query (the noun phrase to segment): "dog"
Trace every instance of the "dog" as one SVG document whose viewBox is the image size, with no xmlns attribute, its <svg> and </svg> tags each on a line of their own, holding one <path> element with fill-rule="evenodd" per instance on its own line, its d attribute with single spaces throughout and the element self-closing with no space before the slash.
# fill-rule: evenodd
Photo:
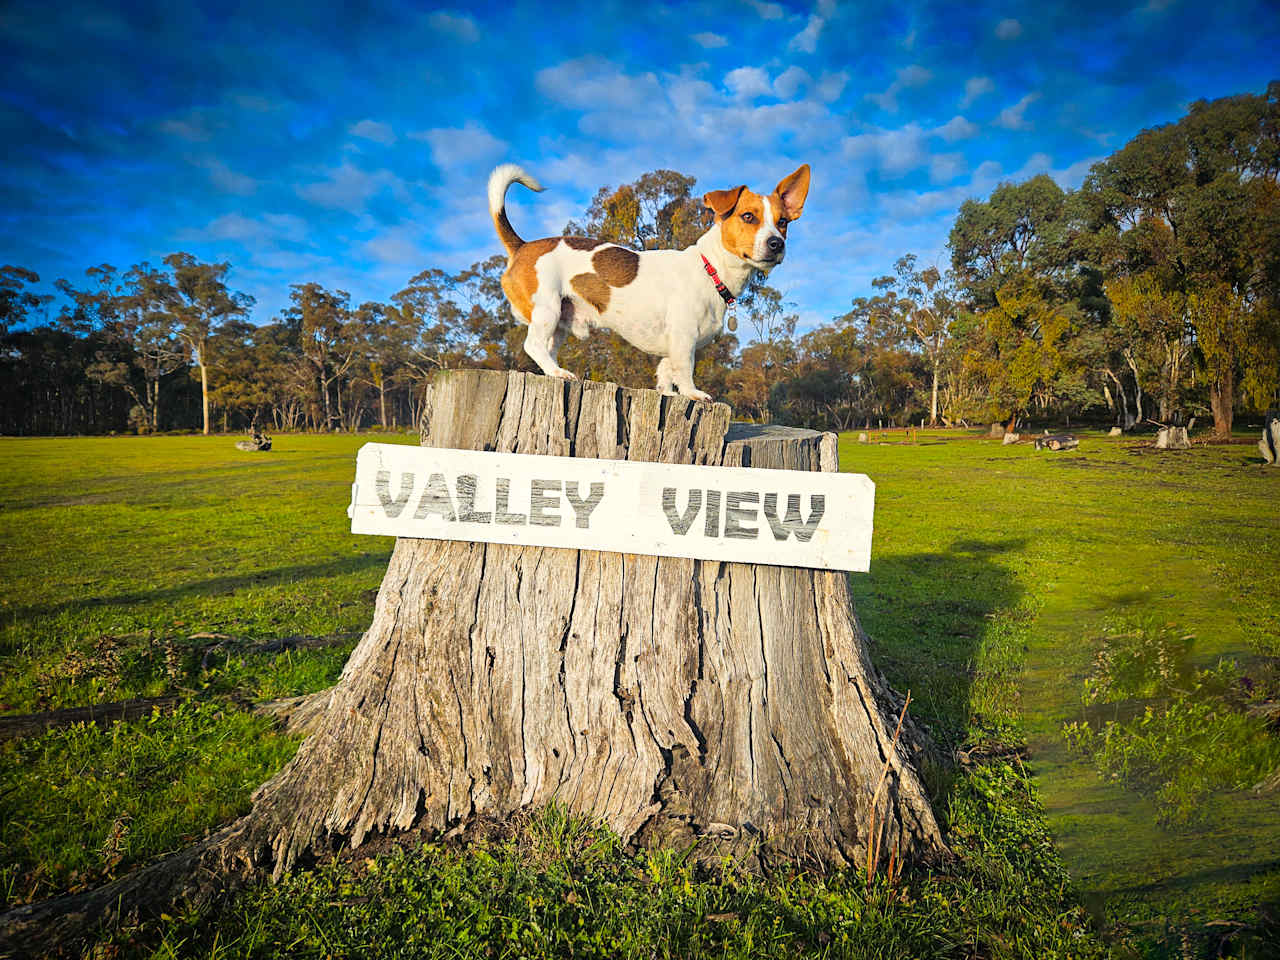
<svg viewBox="0 0 1280 960">
<path fill-rule="evenodd" d="M 635 251 L 623 246 L 582 237 L 554 237 L 525 242 L 514 230 L 505 211 L 505 193 L 514 182 L 540 193 L 545 188 L 515 163 L 495 167 L 488 181 L 489 208 L 498 236 L 509 256 L 501 283 L 514 315 L 529 326 L 523 349 L 546 375 L 576 380 L 575 375 L 557 364 L 556 357 L 569 332 L 583 340 L 594 326 L 612 330 L 643 352 L 659 358 L 656 389 L 666 394 L 678 393 L 704 401 L 712 398 L 693 383 L 694 353 L 722 331 L 726 310 L 743 291 L 754 269 L 766 274 L 783 261 L 788 224 L 801 216 L 810 184 L 810 167 L 804 163 L 765 196 L 743 186 L 707 192 L 702 201 L 714 214 L 713 225 L 686 250 Z"/>
</svg>

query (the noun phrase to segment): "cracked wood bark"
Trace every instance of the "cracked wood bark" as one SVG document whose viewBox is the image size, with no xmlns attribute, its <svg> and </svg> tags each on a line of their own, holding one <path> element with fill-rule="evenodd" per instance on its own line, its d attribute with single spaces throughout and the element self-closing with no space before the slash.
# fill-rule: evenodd
<svg viewBox="0 0 1280 960">
<path fill-rule="evenodd" d="M 750 866 L 785 861 L 821 868 L 865 864 L 870 823 L 877 824 L 880 850 L 923 859 L 946 851 L 918 769 L 931 754 L 927 739 L 909 718 L 895 747 L 892 734 L 902 701 L 873 667 L 843 572 L 523 546 L 398 539 L 368 628 L 331 691 L 305 699 L 311 733 L 290 763 L 255 793 L 253 811 L 195 846 L 92 892 L 13 910 L 0 923 L 0 941 L 34 935 L 51 943 L 121 914 L 155 912 L 178 897 L 198 906 L 261 869 L 281 874 L 298 862 L 343 844 L 358 846 L 370 833 L 415 828 L 444 835 L 554 801 L 602 822 L 636 845 L 698 843 L 697 856 L 735 855 Z M 775 428 L 729 428 L 729 407 L 602 384 L 490 371 L 453 371 L 437 375 L 424 405 L 423 445 L 587 457 L 831 471 L 837 469 L 834 435 Z M 872 818 L 873 790 L 887 764 L 887 778 Z"/>
<path fill-rule="evenodd" d="M 335 687 L 319 726 L 287 768 L 257 793 L 251 831 L 278 874 L 319 844 L 359 843 L 371 832 L 416 828 L 459 833 L 477 818 L 503 818 L 523 808 L 558 802 L 640 844 L 688 842 L 703 836 L 706 850 L 829 866 L 858 862 L 865 856 L 871 792 L 888 757 L 889 785 L 881 811 L 882 847 L 910 856 L 941 851 L 941 837 L 908 745 L 922 742 L 917 730 L 889 756 L 897 701 L 871 663 L 843 573 L 513 545 L 402 539 L 396 544 L 370 626 Z M 423 445 L 572 456 L 834 471 L 835 437 L 806 431 L 729 431 L 729 408 L 592 382 L 574 383 L 519 373 L 456 371 L 437 376 L 427 402 L 421 437 Z"/>
</svg>

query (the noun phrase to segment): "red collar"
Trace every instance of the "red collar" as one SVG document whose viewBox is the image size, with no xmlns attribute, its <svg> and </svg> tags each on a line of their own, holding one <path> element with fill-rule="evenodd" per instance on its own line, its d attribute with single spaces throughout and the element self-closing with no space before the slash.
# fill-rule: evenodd
<svg viewBox="0 0 1280 960">
<path fill-rule="evenodd" d="M 702 254 L 702 260 L 706 272 L 713 282 L 718 293 L 727 305 L 732 305 L 737 301 L 720 279 L 715 269 L 706 257 Z"/>
</svg>

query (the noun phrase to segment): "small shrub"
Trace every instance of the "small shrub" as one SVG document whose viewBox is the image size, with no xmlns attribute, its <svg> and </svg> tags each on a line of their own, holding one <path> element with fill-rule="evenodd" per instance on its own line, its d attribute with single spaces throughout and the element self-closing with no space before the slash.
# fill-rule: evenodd
<svg viewBox="0 0 1280 960">
<path fill-rule="evenodd" d="M 1180 692 L 1163 707 L 1147 706 L 1141 715 L 1127 721 L 1109 721 L 1098 732 L 1082 722 L 1068 723 L 1062 731 L 1070 749 L 1091 756 L 1100 774 L 1152 799 L 1157 807 L 1157 821 L 1165 826 L 1204 821 L 1210 812 L 1206 802 L 1215 792 L 1245 789 L 1258 783 L 1280 764 L 1280 742 L 1269 734 L 1264 721 L 1240 711 L 1228 696 L 1240 689 L 1235 663 L 1223 662 L 1213 669 L 1196 673 L 1189 691 Z"/>
<path fill-rule="evenodd" d="M 1112 622 L 1105 629 L 1101 647 L 1095 656 L 1093 668 L 1084 685 L 1084 699 L 1086 703 L 1108 703 L 1130 698 L 1168 695 L 1175 688 L 1185 683 L 1189 671 L 1187 661 L 1194 638 L 1190 636 L 1178 636 L 1172 624 L 1162 623 L 1153 617 Z"/>
</svg>

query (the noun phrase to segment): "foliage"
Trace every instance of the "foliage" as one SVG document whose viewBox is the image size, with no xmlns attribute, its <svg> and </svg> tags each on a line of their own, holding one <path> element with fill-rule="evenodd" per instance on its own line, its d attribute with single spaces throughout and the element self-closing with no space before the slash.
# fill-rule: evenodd
<svg viewBox="0 0 1280 960">
<path fill-rule="evenodd" d="M 217 952 L 219 956 L 454 957 L 793 957 L 799 955 L 843 957 L 1085 957 L 1105 955 L 1084 911 L 1070 902 L 1070 885 L 1053 852 L 1033 788 L 1025 777 L 1005 765 L 980 772 L 959 791 L 951 811 L 964 864 L 954 871 L 909 874 L 894 884 L 879 878 L 869 884 L 854 871 L 823 877 L 782 872 L 766 879 L 738 873 L 727 864 L 718 869 L 696 870 L 687 851 L 665 850 L 628 855 L 614 836 L 553 806 L 491 839 L 462 849 L 436 844 L 355 861 L 339 862 L 245 894 L 225 914 L 170 924 L 157 957 Z"/>
<path fill-rule="evenodd" d="M 697 358 L 697 379 L 744 418 L 832 428 L 1021 418 L 1113 420 L 1128 430 L 1154 418 L 1166 424 L 1211 411 L 1217 433 L 1226 436 L 1238 411 L 1266 409 L 1280 397 L 1280 82 L 1265 92 L 1194 103 L 1184 119 L 1143 133 L 1093 167 L 1080 190 L 1064 190 L 1044 173 L 961 203 L 949 236 L 951 270 L 923 266 L 907 251 L 840 315 L 803 331 L 793 306 L 757 272 L 739 299 L 742 331 L 717 337 Z M 290 309 L 264 323 L 248 322 L 249 300 L 226 286 L 230 264 L 199 264 L 190 254 L 174 253 L 157 269 L 142 262 L 120 276 L 109 263 L 88 268 L 84 288 L 57 281 L 66 303 L 54 329 L 31 325 L 47 299 L 26 289 L 39 278 L 16 266 L 0 276 L 0 370 L 16 387 L 0 390 L 0 431 L 15 433 L 162 429 L 193 424 L 190 364 L 198 369 L 203 429 L 271 425 L 276 429 L 357 429 L 375 422 L 384 428 L 417 422 L 424 383 L 438 369 L 463 366 L 533 370 L 500 288 L 506 258 L 493 255 L 455 272 L 427 264 L 385 300 L 351 304 L 347 295 L 312 282 L 293 283 Z M 581 218 L 567 223 L 564 231 L 649 250 L 686 248 L 712 223 L 692 176 L 656 169 L 622 185 L 600 187 Z M 651 387 L 655 360 L 611 333 L 599 332 L 564 344 L 560 360 L 581 377 Z"/>
<path fill-rule="evenodd" d="M 1194 638 L 1190 635 L 1178 636 L 1172 624 L 1162 623 L 1154 615 L 1139 619 L 1121 619 L 1107 623 L 1100 648 L 1094 658 L 1093 669 L 1085 681 L 1083 697 L 1085 703 L 1112 703 L 1127 699 L 1166 696 L 1189 678 L 1188 658 Z"/>
<path fill-rule="evenodd" d="M 1147 705 L 1135 719 L 1107 721 L 1097 732 L 1086 723 L 1076 722 L 1064 727 L 1064 734 L 1072 750 L 1091 756 L 1100 773 L 1154 800 L 1158 824 L 1179 825 L 1206 820 L 1214 814 L 1209 799 L 1221 791 L 1243 790 L 1257 785 L 1280 766 L 1280 741 L 1269 732 L 1264 721 L 1236 709 L 1219 691 L 1238 685 L 1239 678 L 1234 663 L 1223 662 L 1215 669 L 1196 673 L 1188 691 L 1179 691 L 1162 707 Z"/>
</svg>

